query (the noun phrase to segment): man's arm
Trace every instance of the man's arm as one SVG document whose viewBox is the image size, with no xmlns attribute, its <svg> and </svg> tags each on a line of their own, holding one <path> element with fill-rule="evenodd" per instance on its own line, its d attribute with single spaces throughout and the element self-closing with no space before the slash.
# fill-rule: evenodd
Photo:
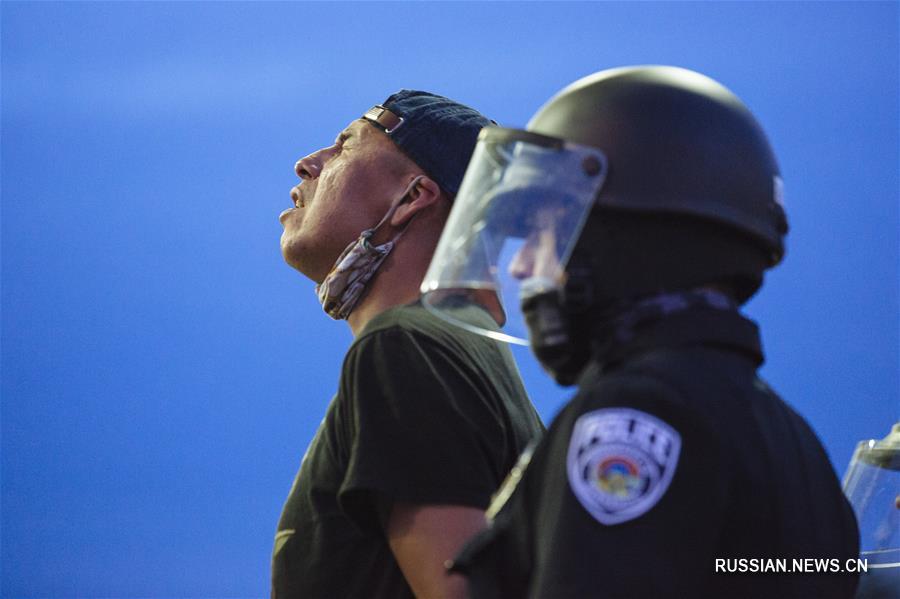
<svg viewBox="0 0 900 599">
<path fill-rule="evenodd" d="M 393 505 L 386 528 L 389 544 L 406 579 L 416 596 L 422 599 L 453 599 L 466 597 L 466 579 L 459 574 L 447 574 L 445 562 L 454 558 L 466 541 L 486 526 L 484 511 L 477 508 L 454 505 L 419 505 L 400 502 Z"/>
</svg>

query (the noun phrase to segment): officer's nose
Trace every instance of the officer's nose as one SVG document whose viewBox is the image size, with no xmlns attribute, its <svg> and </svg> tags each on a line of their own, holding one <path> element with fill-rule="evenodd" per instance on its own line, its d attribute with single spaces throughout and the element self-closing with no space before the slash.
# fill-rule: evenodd
<svg viewBox="0 0 900 599">
<path fill-rule="evenodd" d="M 529 278 L 532 274 L 534 266 L 535 248 L 535 242 L 531 239 L 527 239 L 514 255 L 507 269 L 510 276 L 518 280 L 523 280 Z"/>
<path fill-rule="evenodd" d="M 552 226 L 534 231 L 528 236 L 523 244 L 514 255 L 507 268 L 509 275 L 519 280 L 523 280 L 532 277 L 539 277 L 556 281 L 560 275 L 562 268 L 557 253 L 556 234 Z"/>
</svg>

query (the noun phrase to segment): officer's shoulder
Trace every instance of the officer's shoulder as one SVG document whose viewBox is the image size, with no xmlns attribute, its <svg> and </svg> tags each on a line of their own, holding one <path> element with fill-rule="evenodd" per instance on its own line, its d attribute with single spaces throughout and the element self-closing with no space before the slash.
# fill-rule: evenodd
<svg viewBox="0 0 900 599">
<path fill-rule="evenodd" d="M 673 422 L 707 420 L 686 398 L 675 384 L 665 378 L 648 372 L 624 370 L 597 374 L 593 376 L 586 377 L 580 381 L 578 392 L 566 408 L 569 419 L 576 418 L 581 414 L 604 408 L 627 408 L 639 410 Z"/>
<path fill-rule="evenodd" d="M 643 371 L 621 370 L 612 372 L 598 373 L 582 381 L 579 391 L 575 399 L 586 407 L 594 406 L 601 407 L 605 405 L 620 405 L 628 403 L 647 404 L 670 404 L 674 406 L 683 404 L 683 398 L 675 386 L 661 377 Z"/>
<path fill-rule="evenodd" d="M 723 441 L 709 415 L 688 399 L 676 384 L 655 372 L 622 370 L 611 372 L 599 372 L 580 381 L 578 393 L 561 413 L 554 425 L 564 435 L 574 427 L 576 422 L 586 416 L 604 414 L 611 417 L 622 411 L 642 415 L 650 421 L 660 421 L 682 435 L 688 436 L 695 440 L 706 439 L 702 442 L 720 446 Z"/>
<path fill-rule="evenodd" d="M 571 446 L 571 438 L 579 437 L 579 431 L 593 426 L 614 427 L 625 423 L 632 429 L 639 424 L 648 430 L 665 430 L 673 438 L 690 439 L 692 445 L 717 448 L 722 446 L 722 440 L 708 416 L 686 401 L 679 389 L 667 381 L 647 373 L 627 371 L 619 371 L 611 373 L 601 373 L 580 382 L 579 391 L 553 422 L 550 435 L 560 442 L 555 446 L 564 451 Z"/>
</svg>

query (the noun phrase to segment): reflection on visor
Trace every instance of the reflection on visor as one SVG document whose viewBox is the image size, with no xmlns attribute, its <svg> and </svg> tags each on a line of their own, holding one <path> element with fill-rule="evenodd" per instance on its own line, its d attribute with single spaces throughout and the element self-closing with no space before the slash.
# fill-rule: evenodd
<svg viewBox="0 0 900 599">
<path fill-rule="evenodd" d="M 431 265 L 422 285 L 424 303 L 443 317 L 475 332 L 514 343 L 526 344 L 527 332 L 519 306 L 521 296 L 552 289 L 561 283 L 566 262 L 604 179 L 605 159 L 598 150 L 524 132 L 497 128 L 483 130 Z M 471 298 L 479 289 L 482 306 L 495 301 L 500 309 L 487 309 L 490 314 L 502 314 L 493 329 L 459 319 L 440 308 L 438 300 L 449 292 L 459 294 L 466 290 Z"/>
</svg>

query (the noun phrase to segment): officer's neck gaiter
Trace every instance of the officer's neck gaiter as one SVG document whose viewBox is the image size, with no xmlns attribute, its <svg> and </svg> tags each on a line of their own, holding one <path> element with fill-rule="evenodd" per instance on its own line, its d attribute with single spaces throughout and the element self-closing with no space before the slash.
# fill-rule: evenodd
<svg viewBox="0 0 900 599">
<path fill-rule="evenodd" d="M 632 339 L 638 326 L 679 312 L 698 307 L 705 307 L 723 310 L 737 310 L 737 304 L 725 294 L 714 290 L 704 288 L 680 292 L 670 292 L 644 298 L 618 314 L 613 323 L 615 341 L 619 343 L 626 343 Z"/>
<path fill-rule="evenodd" d="M 316 293 L 325 312 L 335 320 L 345 319 L 349 316 L 361 297 L 368 284 L 384 260 L 402 236 L 411 221 L 389 241 L 377 246 L 372 245 L 369 241 L 382 225 L 389 220 L 418 183 L 422 176 L 418 176 L 408 186 L 402 195 L 394 201 L 384 217 L 372 228 L 366 230 L 340 254 L 330 272 L 321 283 L 316 286 Z"/>
<path fill-rule="evenodd" d="M 734 300 L 724 293 L 709 288 L 701 288 L 687 291 L 669 292 L 646 297 L 620 307 L 603 322 L 595 323 L 596 335 L 592 350 L 601 363 L 605 363 L 616 355 L 622 347 L 634 339 L 638 328 L 678 313 L 697 308 L 710 308 L 727 311 L 738 311 L 738 305 Z"/>
</svg>

